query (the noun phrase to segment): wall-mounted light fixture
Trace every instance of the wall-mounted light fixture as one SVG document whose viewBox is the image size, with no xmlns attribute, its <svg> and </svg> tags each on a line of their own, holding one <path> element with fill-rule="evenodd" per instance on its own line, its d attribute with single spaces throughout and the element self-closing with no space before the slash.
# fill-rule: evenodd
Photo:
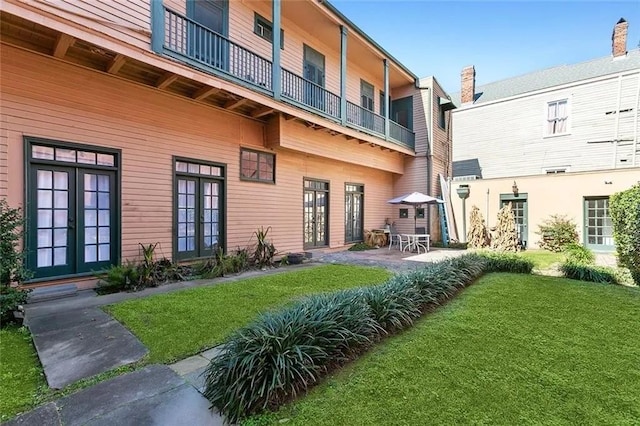
<svg viewBox="0 0 640 426">
<path fill-rule="evenodd" d="M 460 185 L 456 191 L 458 195 L 462 201 L 462 217 L 463 231 L 463 235 L 461 239 L 462 242 L 466 242 L 466 200 L 470 194 L 470 189 L 468 185 Z"/>
<path fill-rule="evenodd" d="M 514 196 L 518 196 L 519 192 L 519 190 L 516 181 L 514 181 L 512 187 L 512 191 Z"/>
</svg>

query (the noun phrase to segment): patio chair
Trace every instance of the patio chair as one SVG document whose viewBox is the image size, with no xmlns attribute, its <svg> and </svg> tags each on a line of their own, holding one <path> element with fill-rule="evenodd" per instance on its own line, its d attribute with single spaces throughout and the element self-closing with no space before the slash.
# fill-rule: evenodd
<svg viewBox="0 0 640 426">
<path fill-rule="evenodd" d="M 402 235 L 398 233 L 394 226 L 390 226 L 389 241 L 389 251 L 394 244 L 394 243 L 397 244 L 400 251 L 404 251 L 405 248 L 409 241 L 404 239 Z"/>
<path fill-rule="evenodd" d="M 418 237 L 417 238 L 415 244 L 419 254 L 420 248 L 424 248 L 425 252 L 429 252 L 430 246 L 430 235 L 426 233 L 426 228 L 424 227 L 420 227 L 416 228 L 416 234 L 420 234 L 424 236 Z"/>
</svg>

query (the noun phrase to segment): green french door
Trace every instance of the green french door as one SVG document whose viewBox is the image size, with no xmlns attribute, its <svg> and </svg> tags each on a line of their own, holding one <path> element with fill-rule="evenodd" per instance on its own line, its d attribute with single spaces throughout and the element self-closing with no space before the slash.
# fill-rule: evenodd
<svg viewBox="0 0 640 426">
<path fill-rule="evenodd" d="M 584 200 L 584 220 L 585 228 L 584 237 L 586 247 L 598 251 L 612 251 L 615 247 L 613 237 L 613 228 L 611 218 L 609 214 L 609 201 L 608 197 L 601 197 L 597 198 L 588 198 Z"/>
<path fill-rule="evenodd" d="M 27 266 L 34 274 L 34 278 L 59 277 L 102 270 L 117 262 L 118 249 L 117 194 L 116 170 L 109 170 L 110 165 L 115 167 L 115 154 L 109 154 L 99 157 L 94 152 L 63 147 L 52 147 L 29 143 L 30 157 L 27 187 Z M 107 167 L 87 168 L 86 164 L 96 164 L 100 157 Z"/>
<path fill-rule="evenodd" d="M 328 245 L 328 222 L 329 190 L 329 183 L 324 181 L 306 180 L 305 178 L 304 183 L 303 220 L 304 248 L 324 247 Z"/>
<path fill-rule="evenodd" d="M 523 248 L 528 248 L 528 206 L 527 193 L 521 193 L 516 196 L 509 194 L 500 194 L 500 208 L 507 204 L 511 203 L 513 213 L 515 218 L 517 235 L 520 242 Z"/>
<path fill-rule="evenodd" d="M 364 217 L 363 213 L 364 191 L 364 185 L 350 184 L 345 184 L 345 241 L 346 243 L 363 241 L 363 221 Z"/>
</svg>

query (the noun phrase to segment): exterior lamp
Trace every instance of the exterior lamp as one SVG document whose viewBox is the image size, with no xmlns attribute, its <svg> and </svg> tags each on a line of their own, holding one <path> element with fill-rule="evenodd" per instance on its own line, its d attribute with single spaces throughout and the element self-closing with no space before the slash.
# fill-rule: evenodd
<svg viewBox="0 0 640 426">
<path fill-rule="evenodd" d="M 469 196 L 470 192 L 470 189 L 468 185 L 461 185 L 455 190 L 462 201 L 462 215 L 463 231 L 462 242 L 466 242 L 466 200 Z"/>
<path fill-rule="evenodd" d="M 512 189 L 513 195 L 517 197 L 519 193 L 519 191 L 518 187 L 516 183 L 516 181 L 514 181 L 512 187 Z"/>
</svg>

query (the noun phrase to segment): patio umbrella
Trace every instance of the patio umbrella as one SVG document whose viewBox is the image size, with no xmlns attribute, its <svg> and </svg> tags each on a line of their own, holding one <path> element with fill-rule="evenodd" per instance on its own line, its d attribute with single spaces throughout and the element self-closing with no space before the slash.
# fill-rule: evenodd
<svg viewBox="0 0 640 426">
<path fill-rule="evenodd" d="M 444 203 L 444 201 L 428 195 L 418 192 L 414 192 L 389 200 L 388 203 L 393 204 L 397 204 L 412 205 L 414 208 L 414 232 L 417 224 L 417 208 L 425 204 L 435 204 Z"/>
</svg>

